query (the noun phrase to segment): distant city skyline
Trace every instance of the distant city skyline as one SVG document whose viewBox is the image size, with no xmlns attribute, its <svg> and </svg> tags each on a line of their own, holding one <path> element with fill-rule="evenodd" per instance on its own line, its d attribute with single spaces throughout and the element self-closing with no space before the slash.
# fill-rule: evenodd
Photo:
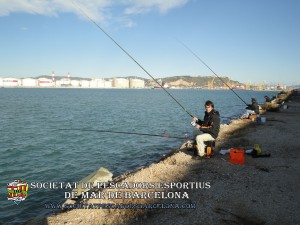
<svg viewBox="0 0 300 225">
<path fill-rule="evenodd" d="M 99 86 L 99 88 L 107 88 L 125 86 L 137 88 L 151 87 L 158 86 L 156 82 L 151 78 L 145 78 L 136 76 L 118 77 L 93 78 L 91 77 L 72 77 L 68 74 L 67 76 L 55 76 L 53 73 L 52 76 L 48 75 L 44 75 L 35 77 L 26 77 L 18 78 L 8 77 L 4 78 L 0 77 L 0 87 L 28 87 L 41 86 L 41 82 L 43 87 L 67 87 L 71 86 L 76 87 L 80 86 L 87 87 L 91 87 L 95 88 Z M 300 85 L 289 85 L 277 83 L 271 83 L 267 84 L 263 82 L 248 82 L 244 83 L 237 80 L 231 80 L 227 77 L 218 76 L 173 76 L 171 77 L 165 77 L 156 79 L 160 84 L 169 88 L 193 88 L 216 89 L 226 89 L 230 86 L 235 89 L 267 90 L 273 90 L 277 89 L 279 90 L 286 89 L 290 87 L 295 87 Z M 116 82 L 121 84 L 116 86 Z M 85 83 L 82 86 L 81 82 Z M 91 84 L 87 83 L 91 82 Z"/>
<path fill-rule="evenodd" d="M 47 0 L 41 1 L 16 0 L 9 2 L 0 0 L 0 16 L 1 34 L 0 77 L 35 77 L 43 75 L 52 75 L 53 70 L 57 76 L 67 76 L 68 72 L 74 77 L 99 78 L 136 76 L 150 79 L 150 77 L 127 56 L 92 23 L 81 13 L 76 4 L 101 26 L 144 67 L 156 78 L 185 75 L 196 76 L 214 76 L 211 72 L 204 66 L 176 40 L 182 41 L 204 60 L 217 74 L 243 83 L 250 82 L 277 83 L 291 85 L 300 84 L 300 29 L 300 2 L 296 0 L 281 1 L 277 0 L 253 1 L 244 1 L 232 0 L 226 1 L 216 0 L 212 1 L 180 0 L 159 1 L 149 0 L 114 1 L 106 0 L 74 0 L 75 4 L 70 1 L 53 1 Z"/>
</svg>

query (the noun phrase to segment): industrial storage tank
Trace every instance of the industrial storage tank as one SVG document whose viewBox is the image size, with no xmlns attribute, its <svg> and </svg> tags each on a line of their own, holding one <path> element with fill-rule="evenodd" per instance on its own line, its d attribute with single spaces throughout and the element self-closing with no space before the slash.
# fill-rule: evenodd
<svg viewBox="0 0 300 225">
<path fill-rule="evenodd" d="M 52 80 L 47 78 L 39 78 L 38 81 L 38 85 L 41 87 L 53 87 L 54 84 Z"/>
<path fill-rule="evenodd" d="M 144 88 L 145 86 L 145 81 L 140 79 L 130 79 L 130 83 L 128 84 L 130 84 L 130 88 Z"/>
<path fill-rule="evenodd" d="M 88 87 L 93 88 L 97 88 L 98 87 L 97 84 L 97 80 L 96 79 L 92 79 L 90 82 L 90 86 Z"/>
<path fill-rule="evenodd" d="M 112 82 L 110 79 L 109 81 L 105 81 L 104 83 L 104 87 L 107 88 L 112 88 Z"/>
<path fill-rule="evenodd" d="M 22 86 L 23 87 L 36 87 L 38 86 L 38 82 L 37 79 L 29 78 L 25 78 L 21 80 Z"/>
<path fill-rule="evenodd" d="M 80 85 L 81 83 L 81 87 L 85 88 L 89 88 L 90 86 L 90 81 L 86 80 L 81 80 Z"/>
<path fill-rule="evenodd" d="M 97 79 L 97 87 L 100 88 L 104 88 L 105 86 L 105 80 L 101 79 Z"/>
<path fill-rule="evenodd" d="M 67 87 L 71 86 L 71 83 L 70 79 L 66 78 L 62 78 L 62 79 L 56 81 L 56 85 L 62 87 Z"/>
<path fill-rule="evenodd" d="M 105 81 L 102 79 L 92 79 L 90 82 L 90 87 L 93 88 L 104 88 L 105 84 Z"/>
<path fill-rule="evenodd" d="M 118 88 L 129 88 L 129 80 L 124 78 L 114 78 L 113 81 L 113 87 Z"/>
<path fill-rule="evenodd" d="M 20 84 L 21 83 L 19 79 L 15 78 L 4 78 L 3 81 L 3 87 L 18 87 Z"/>
<path fill-rule="evenodd" d="M 78 80 L 71 80 L 71 86 L 74 87 L 79 87 L 80 85 L 80 81 Z"/>
</svg>

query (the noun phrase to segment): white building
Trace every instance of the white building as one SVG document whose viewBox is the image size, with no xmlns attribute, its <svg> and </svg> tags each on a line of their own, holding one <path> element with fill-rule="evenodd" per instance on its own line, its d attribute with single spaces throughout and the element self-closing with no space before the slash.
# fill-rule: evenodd
<svg viewBox="0 0 300 225">
<path fill-rule="evenodd" d="M 21 82 L 19 79 L 15 78 L 3 78 L 3 87 L 16 87 L 20 86 Z"/>
<path fill-rule="evenodd" d="M 56 85 L 62 87 L 67 87 L 71 86 L 71 80 L 67 78 L 63 78 L 61 79 L 56 81 Z"/>
<path fill-rule="evenodd" d="M 113 87 L 118 88 L 129 88 L 129 80 L 124 78 L 113 78 Z"/>
<path fill-rule="evenodd" d="M 108 80 L 110 81 L 105 81 L 104 83 L 104 87 L 107 88 L 112 88 L 112 80 Z"/>
<path fill-rule="evenodd" d="M 38 81 L 37 79 L 29 78 L 25 78 L 21 80 L 22 86 L 23 87 L 37 87 L 38 85 Z"/>
<path fill-rule="evenodd" d="M 85 88 L 89 88 L 90 86 L 90 81 L 86 80 L 81 80 L 80 85 L 81 87 Z"/>
<path fill-rule="evenodd" d="M 71 86 L 74 87 L 80 87 L 80 81 L 78 80 L 71 80 Z"/>
<path fill-rule="evenodd" d="M 97 79 L 92 79 L 90 82 L 90 88 L 98 88 L 98 83 Z"/>
<path fill-rule="evenodd" d="M 92 79 L 90 82 L 90 87 L 93 88 L 105 88 L 105 82 L 107 82 L 103 79 Z"/>
<path fill-rule="evenodd" d="M 97 79 L 97 87 L 100 88 L 104 88 L 105 86 L 105 80 L 101 79 Z"/>
<path fill-rule="evenodd" d="M 144 80 L 138 79 L 130 79 L 129 82 L 129 87 L 132 88 L 143 88 L 145 87 L 145 83 Z"/>
<path fill-rule="evenodd" d="M 39 78 L 38 81 L 38 86 L 43 87 L 53 87 L 54 84 L 52 80 L 51 79 L 43 78 Z"/>
<path fill-rule="evenodd" d="M 3 87 L 3 78 L 0 78 L 0 87 Z"/>
</svg>

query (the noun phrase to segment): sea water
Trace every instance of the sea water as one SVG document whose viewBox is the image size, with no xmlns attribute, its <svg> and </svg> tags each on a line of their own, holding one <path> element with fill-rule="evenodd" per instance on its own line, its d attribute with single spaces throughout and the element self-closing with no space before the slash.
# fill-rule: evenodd
<svg viewBox="0 0 300 225">
<path fill-rule="evenodd" d="M 1 88 L 0 94 L 0 222 L 7 224 L 13 224 L 24 223 L 30 219 L 52 214 L 51 210 L 45 208 L 45 204 L 52 202 L 64 202 L 64 194 L 63 190 L 43 189 L 29 189 L 26 200 L 17 205 L 7 199 L 6 184 L 20 178 L 26 182 L 58 182 L 79 181 L 100 167 L 105 167 L 116 176 L 122 173 L 156 161 L 171 150 L 179 147 L 184 140 L 141 135 L 84 131 L 82 130 L 101 130 L 174 136 L 179 137 L 191 136 L 194 128 L 190 125 L 191 117 L 171 98 L 163 90 L 103 89 L 29 89 L 17 88 L 7 89 Z M 204 102 L 209 99 L 215 103 L 215 107 L 220 113 L 222 123 L 227 123 L 233 118 L 239 117 L 245 110 L 245 104 L 229 90 L 168 90 L 181 104 L 188 112 L 200 118 L 204 116 Z M 256 97 L 259 102 L 263 102 L 265 95 L 273 95 L 277 93 L 236 90 L 237 94 L 249 104 L 252 97 Z"/>
</svg>

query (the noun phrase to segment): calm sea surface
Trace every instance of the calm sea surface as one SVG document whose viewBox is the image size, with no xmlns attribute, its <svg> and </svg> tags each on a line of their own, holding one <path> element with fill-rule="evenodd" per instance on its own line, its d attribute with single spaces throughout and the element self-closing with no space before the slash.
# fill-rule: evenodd
<svg viewBox="0 0 300 225">
<path fill-rule="evenodd" d="M 186 132 L 190 137 L 192 132 L 190 116 L 181 108 L 162 90 L 114 90 L 92 89 L 8 89 L 0 88 L 0 223 L 11 224 L 23 223 L 30 219 L 40 216 L 51 214 L 51 210 L 45 209 L 44 204 L 51 202 L 62 202 L 64 198 L 64 190 L 29 189 L 27 200 L 17 205 L 7 199 L 6 184 L 20 178 L 28 183 L 33 182 L 58 182 L 79 181 L 100 167 L 105 167 L 116 176 L 128 170 L 134 169 L 142 165 L 146 165 L 158 159 L 172 149 L 178 148 L 184 140 L 156 137 L 94 132 L 85 132 L 78 130 L 58 130 L 62 129 L 94 129 L 127 132 L 146 133 L 185 137 Z M 239 116 L 244 112 L 245 104 L 229 90 L 168 90 L 191 114 L 202 118 L 204 114 L 204 102 L 208 99 L 213 101 L 222 118 L 222 123 L 227 123 L 231 119 Z M 275 92 L 236 91 L 245 101 L 250 103 L 251 97 L 256 97 L 261 104 L 264 100 L 265 93 L 271 97 Z"/>
</svg>

